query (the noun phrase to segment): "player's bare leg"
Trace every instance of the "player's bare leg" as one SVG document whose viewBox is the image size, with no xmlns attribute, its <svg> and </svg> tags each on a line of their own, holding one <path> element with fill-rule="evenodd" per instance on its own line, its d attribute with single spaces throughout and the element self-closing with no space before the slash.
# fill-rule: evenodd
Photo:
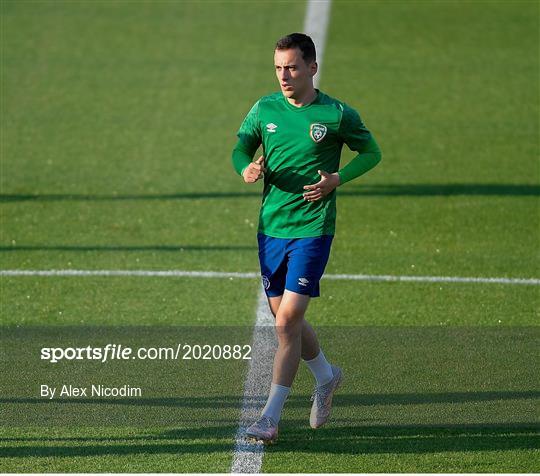
<svg viewBox="0 0 540 476">
<path fill-rule="evenodd" d="M 311 371 L 317 382 L 318 387 L 324 385 L 331 381 L 334 376 L 332 368 L 321 349 L 315 332 L 312 326 L 304 318 L 302 328 L 302 345 L 301 356 Z M 269 305 L 274 317 L 277 315 L 282 298 L 282 296 L 268 298 Z"/>
<path fill-rule="evenodd" d="M 287 387 L 291 387 L 298 368 L 301 355 L 302 345 L 302 333 L 304 322 L 304 315 L 309 303 L 310 295 L 304 295 L 285 290 L 281 300 L 275 320 L 276 332 L 278 340 L 278 348 L 275 355 L 273 370 L 273 383 Z"/>
<path fill-rule="evenodd" d="M 312 397 L 313 403 L 310 418 L 310 425 L 314 428 L 318 428 L 326 423 L 330 415 L 333 395 L 335 391 L 341 383 L 342 379 L 342 370 L 329 364 L 320 348 L 315 332 L 303 317 L 302 321 L 301 352 L 302 358 L 306 363 L 312 372 L 317 381 Z M 268 298 L 270 307 L 275 317 L 279 314 L 283 296 Z M 274 364 L 274 380 L 276 376 L 276 358 Z M 277 383 L 275 379 L 273 385 Z"/>
<path fill-rule="evenodd" d="M 301 356 L 303 360 L 311 360 L 318 356 L 320 352 L 320 346 L 315 332 L 311 325 L 304 319 L 302 325 L 302 337 Z M 283 296 L 277 296 L 275 297 L 269 297 L 268 300 L 271 311 L 275 318 L 277 315 Z"/>
<path fill-rule="evenodd" d="M 248 428 L 246 433 L 249 438 L 268 443 L 273 443 L 278 437 L 278 425 L 283 407 L 288 396 L 299 365 L 301 356 L 312 372 L 317 381 L 312 397 L 313 403 L 310 418 L 310 425 L 314 428 L 318 428 L 327 422 L 331 410 L 333 394 L 340 384 L 342 379 L 341 370 L 329 364 L 320 348 L 315 332 L 304 317 L 311 297 L 286 290 L 282 296 L 268 298 L 270 308 L 275 318 L 275 323 L 278 340 L 278 347 L 274 359 L 272 384 L 267 402 L 262 412 L 261 418 Z"/>
</svg>

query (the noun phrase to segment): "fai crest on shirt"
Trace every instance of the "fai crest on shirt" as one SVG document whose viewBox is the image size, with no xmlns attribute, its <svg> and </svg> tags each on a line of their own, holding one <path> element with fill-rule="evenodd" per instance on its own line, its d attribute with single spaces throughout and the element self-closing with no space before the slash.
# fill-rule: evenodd
<svg viewBox="0 0 540 476">
<path fill-rule="evenodd" d="M 311 124 L 310 129 L 310 138 L 317 143 L 321 142 L 323 140 L 327 133 L 327 128 L 325 125 L 316 123 L 315 124 Z"/>
</svg>

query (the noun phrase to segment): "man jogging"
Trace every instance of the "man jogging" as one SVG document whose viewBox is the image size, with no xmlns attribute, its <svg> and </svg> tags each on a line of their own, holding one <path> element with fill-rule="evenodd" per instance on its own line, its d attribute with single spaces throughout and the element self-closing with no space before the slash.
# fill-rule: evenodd
<svg viewBox="0 0 540 476">
<path fill-rule="evenodd" d="M 302 357 L 316 378 L 310 421 L 312 429 L 325 424 L 329 417 L 334 393 L 342 381 L 342 370 L 327 361 L 319 345 L 315 332 L 304 317 L 311 297 L 319 297 L 319 283 L 328 259 L 335 229 L 336 207 L 336 187 L 363 174 L 375 166 L 381 159 L 379 147 L 355 110 L 313 87 L 313 78 L 317 71 L 315 46 L 309 36 L 295 32 L 277 41 L 274 54 L 275 71 L 282 91 L 260 98 L 248 113 L 238 132 L 238 141 L 232 155 L 234 168 L 247 184 L 265 178 L 258 230 L 259 257 L 263 284 L 275 322 L 278 346 L 274 359 L 272 382 L 268 399 L 259 420 L 248 428 L 246 434 L 248 438 L 267 443 L 276 441 L 281 413 Z M 342 144 L 359 153 L 345 167 L 339 168 Z M 253 156 L 262 143 L 263 155 L 253 162 Z"/>
</svg>

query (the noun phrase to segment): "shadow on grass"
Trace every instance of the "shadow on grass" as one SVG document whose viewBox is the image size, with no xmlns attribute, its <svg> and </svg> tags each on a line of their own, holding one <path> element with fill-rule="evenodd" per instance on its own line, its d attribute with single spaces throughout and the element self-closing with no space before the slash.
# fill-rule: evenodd
<svg viewBox="0 0 540 476">
<path fill-rule="evenodd" d="M 458 196 L 462 195 L 473 196 L 540 196 L 540 185 L 518 184 L 466 184 L 456 183 L 454 184 L 401 184 L 379 185 L 352 185 L 344 190 L 338 190 L 338 195 L 351 196 L 357 195 L 376 196 Z"/>
<path fill-rule="evenodd" d="M 269 448 L 270 452 L 299 451 L 306 453 L 353 454 L 408 453 L 422 453 L 537 449 L 539 444 L 538 426 L 522 423 L 467 425 L 340 425 L 330 424 L 326 427 L 315 431 L 309 428 L 304 420 L 286 420 L 282 426 L 279 443 Z M 24 446 L 2 446 L 0 458 L 55 457 L 72 457 L 151 454 L 187 454 L 232 451 L 237 425 L 216 426 L 191 428 L 179 428 L 156 434 L 128 436 L 82 437 L 50 438 L 46 437 L 0 439 L 0 442 L 24 442 Z"/>
<path fill-rule="evenodd" d="M 490 196 L 540 196 L 540 186 L 527 184 L 474 184 L 456 183 L 454 184 L 390 184 L 386 185 L 380 184 L 349 186 L 338 191 L 339 196 L 452 196 L 467 195 Z M 239 192 L 210 192 L 188 193 L 150 194 L 0 194 L 0 202 L 22 202 L 29 201 L 44 202 L 67 201 L 121 201 L 142 200 L 193 200 L 216 199 L 261 198 L 261 192 L 241 191 Z"/>
<path fill-rule="evenodd" d="M 158 245 L 136 246 L 81 246 L 55 245 L 16 245 L 12 246 L 0 246 L 0 252 L 21 251 L 58 251 L 81 252 L 93 251 L 106 252 L 130 251 L 141 252 L 151 251 L 170 252 L 195 251 L 236 251 L 257 250 L 257 246 L 239 245 L 229 245 L 225 246 L 215 245 L 204 246 L 196 245 Z"/>
<path fill-rule="evenodd" d="M 540 391 L 529 390 L 525 391 L 494 391 L 470 392 L 418 393 L 388 394 L 336 394 L 336 405 L 346 407 L 384 405 L 402 405 L 479 402 L 503 400 L 532 399 L 540 399 Z M 45 398 L 29 397 L 16 397 L 0 398 L 0 404 L 26 404 L 49 405 L 69 404 L 129 406 L 141 406 L 181 408 L 204 408 L 208 409 L 225 408 L 239 408 L 243 400 L 241 396 L 227 395 L 212 397 L 192 397 L 118 398 L 65 398 L 50 400 Z M 310 407 L 309 395 L 292 395 L 287 400 L 287 407 L 295 408 Z M 244 402 L 245 408 L 259 408 L 264 405 L 267 396 L 262 394 Z"/>
<path fill-rule="evenodd" d="M 356 425 L 352 426 L 344 425 L 338 427 L 330 425 L 315 431 L 297 426 L 283 430 L 280 435 L 282 446 L 269 448 L 272 452 L 285 450 L 312 453 L 321 452 L 337 454 L 420 453 L 429 453 L 453 451 L 483 451 L 529 449 L 537 449 L 540 445 L 540 427 L 532 423 L 510 423 L 506 424 L 485 424 L 465 425 L 461 424 L 425 425 Z"/>
</svg>

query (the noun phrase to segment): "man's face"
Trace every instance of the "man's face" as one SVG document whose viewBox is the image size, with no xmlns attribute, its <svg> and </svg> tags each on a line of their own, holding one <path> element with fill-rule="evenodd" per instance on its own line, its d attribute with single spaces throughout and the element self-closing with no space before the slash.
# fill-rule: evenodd
<svg viewBox="0 0 540 476">
<path fill-rule="evenodd" d="M 312 79 L 317 71 L 317 65 L 315 61 L 308 64 L 303 59 L 301 50 L 297 48 L 292 49 L 280 50 L 275 50 L 274 60 L 276 73 L 282 91 L 285 96 L 289 98 L 298 98 L 311 88 L 313 84 Z"/>
</svg>

